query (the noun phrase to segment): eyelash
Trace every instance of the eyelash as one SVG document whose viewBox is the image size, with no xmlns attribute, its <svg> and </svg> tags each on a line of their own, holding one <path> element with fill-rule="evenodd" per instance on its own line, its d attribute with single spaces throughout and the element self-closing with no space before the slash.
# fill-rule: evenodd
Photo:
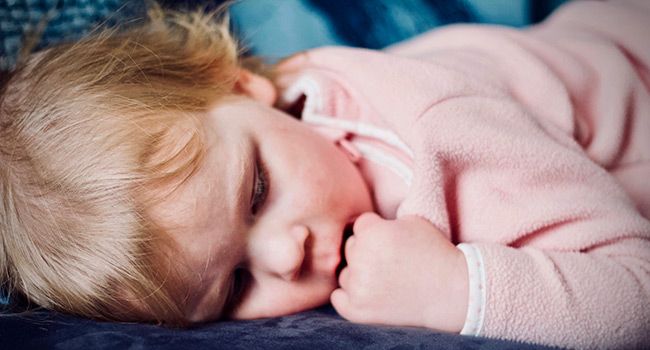
<svg viewBox="0 0 650 350">
<path fill-rule="evenodd" d="M 255 164 L 255 176 L 252 191 L 250 205 L 250 211 L 253 216 L 259 213 L 265 202 L 268 192 L 269 183 L 268 178 L 268 172 L 258 157 L 256 157 Z M 230 308 L 234 308 L 240 301 L 247 289 L 250 282 L 250 275 L 246 269 L 238 266 L 233 273 L 232 282 L 227 304 Z"/>
<path fill-rule="evenodd" d="M 251 196 L 251 202 L 250 209 L 252 214 L 255 215 L 260 211 L 265 202 L 268 192 L 268 173 L 262 163 L 258 158 L 255 165 L 255 178 L 253 186 L 253 192 Z"/>
</svg>

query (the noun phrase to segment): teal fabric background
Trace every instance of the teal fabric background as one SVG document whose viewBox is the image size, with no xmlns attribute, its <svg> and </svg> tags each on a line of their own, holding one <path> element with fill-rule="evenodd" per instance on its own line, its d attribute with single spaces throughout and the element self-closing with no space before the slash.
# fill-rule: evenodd
<svg viewBox="0 0 650 350">
<path fill-rule="evenodd" d="M 521 26 L 537 22 L 566 0 L 354 0 L 241 0 L 233 3 L 231 10 L 233 26 L 252 53 L 264 56 L 273 61 L 301 50 L 326 45 L 346 45 L 373 48 L 380 48 L 444 24 L 460 22 L 474 22 Z M 58 42 L 75 40 L 89 32 L 97 25 L 114 26 L 125 26 L 136 22 L 145 16 L 145 6 L 142 0 L 0 0 L 0 69 L 7 69 L 13 66 L 24 35 L 37 29 L 42 19 L 47 21 L 38 49 Z M 164 6 L 174 8 L 194 8 L 198 6 L 213 8 L 220 5 L 222 1 L 188 0 L 158 0 Z"/>
</svg>

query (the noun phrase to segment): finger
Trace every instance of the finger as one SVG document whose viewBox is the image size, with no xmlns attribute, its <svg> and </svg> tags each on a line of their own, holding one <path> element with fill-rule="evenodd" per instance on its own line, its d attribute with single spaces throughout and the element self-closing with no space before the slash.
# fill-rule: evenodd
<svg viewBox="0 0 650 350">
<path fill-rule="evenodd" d="M 360 323 L 369 323 L 370 319 L 367 314 L 367 312 L 362 312 L 361 310 L 357 309 L 349 295 L 345 290 L 341 289 L 336 289 L 331 293 L 330 297 L 330 301 L 332 305 L 340 316 L 350 321 Z"/>
<path fill-rule="evenodd" d="M 355 260 L 353 258 L 353 251 L 356 240 L 356 236 L 352 235 L 347 240 L 345 244 L 345 251 L 344 251 L 346 262 L 347 260 L 348 265 L 350 264 L 351 260 Z"/>
<path fill-rule="evenodd" d="M 342 289 L 347 290 L 349 286 L 349 269 L 346 267 L 341 270 L 341 271 L 339 275 L 338 280 L 339 285 Z"/>
<path fill-rule="evenodd" d="M 347 318 L 349 307 L 349 298 L 347 294 L 344 290 L 339 288 L 333 291 L 330 296 L 330 301 L 332 305 L 335 309 L 342 317 Z"/>
<path fill-rule="evenodd" d="M 358 217 L 355 221 L 353 226 L 353 230 L 354 234 L 363 232 L 367 230 L 378 221 L 383 220 L 380 216 L 373 212 L 365 212 Z"/>
</svg>

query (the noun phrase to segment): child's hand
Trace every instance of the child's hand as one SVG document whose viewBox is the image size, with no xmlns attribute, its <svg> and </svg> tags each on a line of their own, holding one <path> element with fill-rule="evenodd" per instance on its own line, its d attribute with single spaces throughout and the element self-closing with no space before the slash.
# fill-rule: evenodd
<svg viewBox="0 0 650 350">
<path fill-rule="evenodd" d="M 345 249 L 348 266 L 343 269 L 339 277 L 340 288 L 331 293 L 331 301 L 336 310 L 345 318 L 355 322 L 427 327 L 443 331 L 460 332 L 465 321 L 468 298 L 468 282 L 466 262 L 463 254 L 438 230 L 426 220 L 415 216 L 411 216 L 394 220 L 385 220 L 373 213 L 366 213 L 359 217 L 353 227 L 354 234 L 347 241 Z"/>
</svg>

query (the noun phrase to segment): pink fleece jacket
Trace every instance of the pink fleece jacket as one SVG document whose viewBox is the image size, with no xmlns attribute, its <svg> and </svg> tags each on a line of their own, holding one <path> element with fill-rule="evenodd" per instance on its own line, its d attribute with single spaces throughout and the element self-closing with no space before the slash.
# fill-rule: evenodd
<svg viewBox="0 0 650 350">
<path fill-rule="evenodd" d="M 359 166 L 372 189 L 379 213 L 387 217 L 415 214 L 425 217 L 454 241 L 472 249 L 479 267 L 470 270 L 485 275 L 469 277 L 482 309 L 475 310 L 479 328 L 466 333 L 577 348 L 628 348 L 650 346 L 650 134 L 650 2 L 640 1 L 580 1 L 569 3 L 540 25 L 524 30 L 490 26 L 453 26 L 431 32 L 382 52 L 348 48 L 320 48 L 296 56 L 280 64 L 278 83 L 283 92 L 283 103 L 288 106 L 306 96 L 301 117 L 359 156 Z"/>
</svg>

